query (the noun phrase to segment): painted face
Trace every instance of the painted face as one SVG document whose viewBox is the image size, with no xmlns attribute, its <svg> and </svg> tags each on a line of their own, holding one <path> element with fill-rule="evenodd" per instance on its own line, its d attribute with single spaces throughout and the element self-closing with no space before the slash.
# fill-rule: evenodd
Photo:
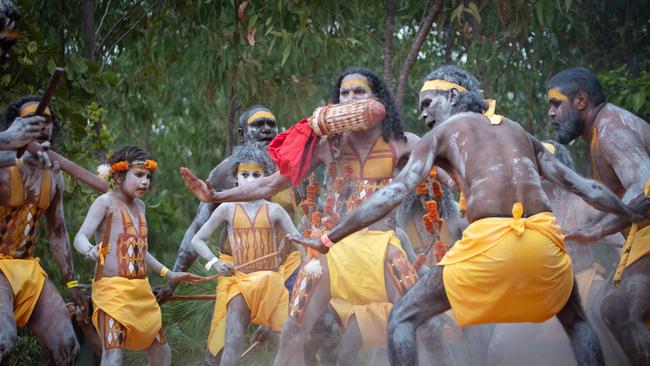
<svg viewBox="0 0 650 366">
<path fill-rule="evenodd" d="M 52 136 L 53 130 L 53 126 L 51 116 L 48 112 L 47 114 L 48 109 L 46 107 L 45 122 L 41 124 L 42 128 L 41 132 L 37 139 L 38 142 L 50 141 Z M 22 117 L 28 117 L 34 114 L 27 111 L 29 110 L 35 110 L 39 102 L 27 102 L 20 107 L 19 114 Z"/>
<path fill-rule="evenodd" d="M 419 119 L 431 130 L 436 124 L 442 122 L 451 117 L 452 111 L 452 105 L 448 97 L 449 93 L 447 92 L 431 90 L 428 90 L 420 93 L 419 107 L 421 112 Z"/>
<path fill-rule="evenodd" d="M 245 124 L 243 132 L 243 142 L 249 142 L 253 141 L 258 142 L 265 142 L 267 143 L 277 136 L 278 132 L 277 124 L 274 120 L 266 118 L 261 118 L 255 120 L 249 124 Z"/>
<path fill-rule="evenodd" d="M 120 184 L 120 190 L 128 196 L 134 198 L 142 198 L 146 192 L 147 192 L 151 182 L 152 173 L 148 170 L 143 168 L 137 167 L 133 167 L 127 171 L 122 182 Z"/>
<path fill-rule="evenodd" d="M 242 185 L 255 180 L 263 177 L 264 175 L 262 168 L 257 162 L 249 162 L 245 163 L 241 163 L 238 168 L 236 176 L 237 182 L 238 185 Z"/>
<path fill-rule="evenodd" d="M 357 100 L 374 97 L 374 93 L 371 89 L 369 80 L 363 75 L 354 73 L 347 75 L 342 79 L 340 89 L 339 88 L 340 95 L 339 99 L 340 103 L 344 103 Z"/>
<path fill-rule="evenodd" d="M 546 98 L 550 107 L 548 113 L 551 125 L 552 125 L 556 133 L 555 140 L 562 144 L 567 144 L 579 136 L 583 130 L 584 124 L 578 115 L 570 100 L 560 95 L 558 96 L 550 95 Z"/>
</svg>

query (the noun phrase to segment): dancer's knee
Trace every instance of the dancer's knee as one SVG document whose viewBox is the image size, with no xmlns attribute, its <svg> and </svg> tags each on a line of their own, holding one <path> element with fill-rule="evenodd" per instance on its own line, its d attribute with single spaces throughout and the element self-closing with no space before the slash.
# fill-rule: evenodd
<svg viewBox="0 0 650 366">
<path fill-rule="evenodd" d="M 284 327 L 280 335 L 280 347 L 283 348 L 295 350 L 303 349 L 305 343 L 308 338 L 309 334 L 303 331 L 302 327 L 301 327 L 290 320 L 286 322 Z"/>
</svg>

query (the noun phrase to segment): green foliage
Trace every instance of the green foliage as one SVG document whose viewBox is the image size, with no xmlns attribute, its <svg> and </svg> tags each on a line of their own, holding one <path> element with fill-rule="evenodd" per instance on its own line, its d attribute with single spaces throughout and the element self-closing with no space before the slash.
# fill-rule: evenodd
<svg viewBox="0 0 650 366">
<path fill-rule="evenodd" d="M 629 110 L 646 120 L 650 119 L 650 72 L 644 71 L 632 76 L 627 65 L 622 65 L 618 68 L 613 70 L 606 70 L 598 74 L 598 77 L 603 87 L 607 92 L 607 96 L 610 102 L 620 106 Z"/>
</svg>

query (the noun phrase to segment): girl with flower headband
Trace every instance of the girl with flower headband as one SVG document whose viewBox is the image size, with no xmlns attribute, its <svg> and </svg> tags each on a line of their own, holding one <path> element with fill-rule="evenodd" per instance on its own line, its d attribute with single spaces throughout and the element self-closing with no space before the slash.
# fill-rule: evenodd
<svg viewBox="0 0 650 366">
<path fill-rule="evenodd" d="M 99 197 L 92 205 L 74 241 L 75 249 L 97 263 L 92 289 L 92 297 L 94 308 L 93 323 L 102 340 L 102 364 L 122 364 L 122 349 L 145 350 L 151 364 L 168 366 L 171 362 L 171 353 L 162 329 L 162 321 L 160 309 L 152 292 L 146 275 L 149 268 L 172 281 L 179 282 L 199 282 L 203 277 L 184 272 L 173 272 L 163 265 L 148 252 L 147 225 L 144 212 L 145 206 L 141 199 L 149 189 L 157 164 L 146 151 L 134 146 L 126 146 L 113 153 L 108 163 L 98 169 L 99 173 L 113 182 L 114 190 Z M 98 244 L 92 245 L 89 238 L 93 236 Z"/>
<path fill-rule="evenodd" d="M 278 333 L 287 319 L 289 294 L 284 282 L 293 273 L 293 269 L 281 260 L 284 242 L 276 240 L 278 231 L 289 235 L 298 233 L 289 214 L 278 204 L 261 199 L 251 201 L 223 203 L 215 209 L 209 219 L 191 240 L 194 250 L 207 262 L 204 268 L 215 271 L 221 276 L 218 282 L 216 301 L 208 343 L 208 354 L 206 360 L 215 361 L 221 356 L 221 364 L 236 364 L 240 357 L 242 343 L 249 322 L 269 328 Z M 274 172 L 275 168 L 262 144 L 247 144 L 237 147 L 231 157 L 233 177 L 239 186 L 253 187 L 257 180 Z M 211 251 L 206 242 L 212 233 L 224 224 L 233 256 L 222 253 L 218 257 Z M 295 245 L 301 254 L 305 251 L 301 246 Z"/>
</svg>

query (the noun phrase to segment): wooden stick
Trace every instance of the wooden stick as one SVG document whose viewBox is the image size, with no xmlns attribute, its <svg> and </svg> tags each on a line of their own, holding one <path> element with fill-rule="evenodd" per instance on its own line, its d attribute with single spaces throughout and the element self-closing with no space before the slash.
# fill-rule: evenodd
<svg viewBox="0 0 650 366">
<path fill-rule="evenodd" d="M 256 341 L 247 349 L 241 354 L 240 358 L 242 358 L 251 351 L 254 347 L 260 343 L 259 341 Z"/>
<path fill-rule="evenodd" d="M 94 174 L 66 158 L 53 151 L 48 149 L 47 152 L 49 158 L 52 163 L 58 162 L 61 169 L 70 175 L 75 178 L 101 193 L 104 193 L 108 191 L 110 187 L 108 183 L 104 181 Z M 34 153 L 44 150 L 38 143 L 32 142 L 27 147 L 27 151 Z"/>
<path fill-rule="evenodd" d="M 245 263 L 239 265 L 235 267 L 235 270 L 239 271 L 243 268 L 245 268 L 274 257 L 280 254 L 280 251 L 277 251 L 261 257 L 260 257 Z"/>
<path fill-rule="evenodd" d="M 276 256 L 280 254 L 280 251 L 277 251 L 261 257 L 260 257 L 245 263 L 239 265 L 235 267 L 235 270 L 238 271 L 242 269 L 253 265 L 268 259 Z M 220 274 L 216 274 L 211 276 L 205 277 L 206 281 L 209 280 L 216 278 L 220 276 Z"/>
<path fill-rule="evenodd" d="M 173 295 L 168 298 L 168 301 L 214 301 L 216 298 L 216 294 L 203 294 L 201 295 Z"/>
</svg>

